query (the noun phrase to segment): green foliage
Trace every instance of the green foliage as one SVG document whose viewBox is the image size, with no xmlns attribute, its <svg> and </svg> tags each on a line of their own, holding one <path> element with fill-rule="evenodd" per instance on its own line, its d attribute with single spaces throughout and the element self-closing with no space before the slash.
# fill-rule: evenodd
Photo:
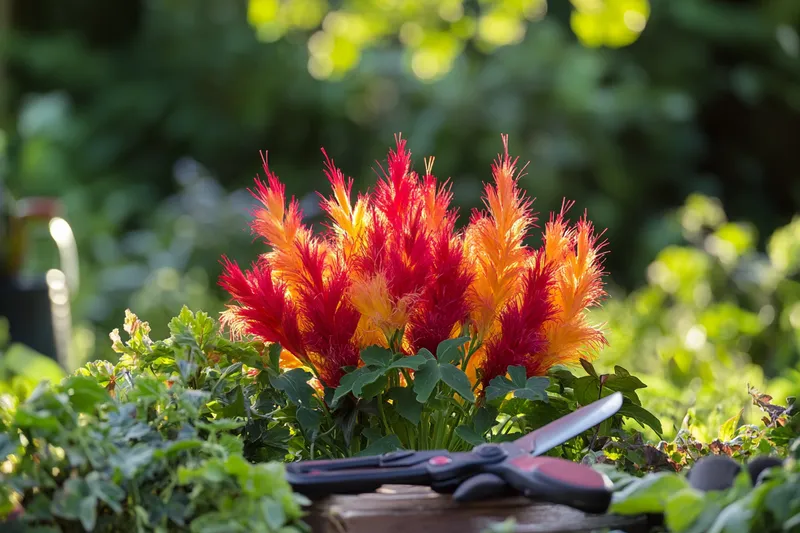
<svg viewBox="0 0 800 533">
<path fill-rule="evenodd" d="M 664 525 L 669 533 L 712 532 L 761 532 L 765 533 L 795 531 L 799 523 L 798 516 L 800 509 L 800 467 L 797 460 L 800 440 L 796 440 L 782 466 L 770 468 L 760 475 L 758 480 L 751 480 L 746 470 L 739 474 L 731 488 L 723 491 L 701 492 L 691 487 L 685 477 L 679 474 L 662 472 L 648 475 L 638 479 L 619 476 L 610 512 L 622 515 L 647 513 L 664 515 Z"/>
<path fill-rule="evenodd" d="M 547 0 L 521 0 L 514 2 L 487 0 L 477 4 L 460 0 L 390 3 L 346 1 L 330 7 L 326 0 L 249 0 L 248 17 L 262 39 L 271 42 L 293 32 L 313 33 L 308 42 L 310 54 L 308 69 L 313 77 L 323 79 L 338 79 L 356 67 L 365 51 L 392 38 L 399 38 L 405 51 L 407 65 L 417 78 L 427 81 L 437 80 L 447 74 L 468 43 L 472 43 L 485 52 L 522 42 L 532 22 L 542 19 L 549 8 Z M 603 0 L 592 2 L 573 0 L 574 10 L 571 15 L 571 26 L 583 43 L 590 46 L 621 47 L 633 43 L 645 27 L 649 13 L 649 0 Z"/>
<path fill-rule="evenodd" d="M 15 401 L 27 397 L 41 380 L 48 380 L 56 382 L 65 377 L 64 370 L 53 360 L 32 350 L 26 346 L 18 343 L 9 343 L 8 321 L 4 317 L 0 317 L 0 394 L 7 394 Z"/>
<path fill-rule="evenodd" d="M 303 498 L 292 493 L 279 462 L 250 463 L 245 457 L 243 433 L 275 436 L 256 407 L 246 408 L 240 383 L 245 377 L 242 360 L 257 364 L 261 357 L 253 345 L 232 343 L 216 336 L 216 324 L 204 314 L 184 311 L 169 324 L 173 335 L 166 341 L 151 341 L 148 325 L 129 312 L 125 322 L 126 342 L 112 332 L 113 348 L 122 354 L 119 364 L 96 361 L 55 385 L 43 380 L 26 400 L 17 403 L 5 395 L 0 403 L 0 519 L 7 519 L 3 531 L 135 531 L 236 531 L 287 532 L 306 530 L 300 521 Z M 283 458 L 281 453 L 271 452 L 272 457 Z"/>
<path fill-rule="evenodd" d="M 653 391 L 645 402 L 664 423 L 664 432 L 672 437 L 682 430 L 688 430 L 699 440 L 708 442 L 715 438 L 719 427 L 742 408 L 745 421 L 752 422 L 760 415 L 749 407 L 748 384 L 781 397 L 794 395 L 800 385 L 794 370 L 800 363 L 800 271 L 794 259 L 800 240 L 800 218 L 779 229 L 766 240 L 765 250 L 759 250 L 754 229 L 750 224 L 729 221 L 718 200 L 694 194 L 673 216 L 680 223 L 685 239 L 684 245 L 665 247 L 648 268 L 648 284 L 624 298 L 612 298 L 594 315 L 596 320 L 607 321 L 609 346 L 599 359 L 605 367 L 622 364 L 643 377 Z"/>
</svg>

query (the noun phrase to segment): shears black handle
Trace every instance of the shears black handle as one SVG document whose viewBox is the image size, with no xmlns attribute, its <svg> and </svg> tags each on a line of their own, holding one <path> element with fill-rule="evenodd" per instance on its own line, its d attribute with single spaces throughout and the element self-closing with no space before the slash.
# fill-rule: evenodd
<svg viewBox="0 0 800 533">
<path fill-rule="evenodd" d="M 438 456 L 449 456 L 448 451 L 433 451 L 423 452 L 399 451 L 380 455 L 345 459 L 304 461 L 286 464 L 287 479 L 294 490 L 311 498 L 326 496 L 330 494 L 349 494 L 373 491 L 386 484 L 430 485 L 432 480 L 428 466 L 428 460 Z"/>
<path fill-rule="evenodd" d="M 515 494 L 521 494 L 534 500 L 566 505 L 590 513 L 604 513 L 611 502 L 612 484 L 605 475 L 585 465 L 558 458 L 527 455 L 508 456 L 498 446 L 484 445 L 473 452 L 451 453 L 442 450 L 421 452 L 400 451 L 382 455 L 338 460 L 306 461 L 288 464 L 286 468 L 288 481 L 295 490 L 311 498 L 318 498 L 333 494 L 354 494 L 371 492 L 387 484 L 429 485 L 440 492 L 452 492 L 456 501 L 466 502 Z"/>
</svg>

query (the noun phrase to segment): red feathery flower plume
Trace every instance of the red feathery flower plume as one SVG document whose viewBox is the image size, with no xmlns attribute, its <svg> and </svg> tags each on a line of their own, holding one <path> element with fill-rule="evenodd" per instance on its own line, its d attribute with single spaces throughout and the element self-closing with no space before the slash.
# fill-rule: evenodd
<svg viewBox="0 0 800 533">
<path fill-rule="evenodd" d="M 409 343 L 415 354 L 423 347 L 435 354 L 438 345 L 455 334 L 454 329 L 468 318 L 471 306 L 467 297 L 467 292 L 474 278 L 465 260 L 462 239 L 452 236 L 454 222 L 451 216 L 440 221 L 441 232 L 436 236 L 434 247 L 433 268 L 433 278 L 422 293 L 416 309 L 410 320 L 408 331 Z"/>
<path fill-rule="evenodd" d="M 308 355 L 300 332 L 298 311 L 294 303 L 287 298 L 287 288 L 284 282 L 273 280 L 272 268 L 263 257 L 253 263 L 251 271 L 244 273 L 236 262 L 223 257 L 223 273 L 220 277 L 219 283 L 239 305 L 229 305 L 222 315 L 222 324 L 228 326 L 234 336 L 253 335 L 259 337 L 267 342 L 276 342 L 304 362 L 308 363 Z"/>
<path fill-rule="evenodd" d="M 358 312 L 345 297 L 351 283 L 343 264 L 334 260 L 328 264 L 329 257 L 319 242 L 315 240 L 299 244 L 299 254 L 307 277 L 298 292 L 297 303 L 304 321 L 303 339 L 311 355 L 311 359 L 319 372 L 321 381 L 331 387 L 337 387 L 345 366 L 357 366 L 359 362 L 359 350 L 354 339 L 360 316 Z"/>
<path fill-rule="evenodd" d="M 544 260 L 543 254 L 537 252 L 523 273 L 522 294 L 510 302 L 501 313 L 499 319 L 500 331 L 488 341 L 482 366 L 482 383 L 484 387 L 495 377 L 505 375 L 509 366 L 524 366 L 528 376 L 541 375 L 547 371 L 548 367 L 541 356 L 547 352 L 548 344 L 545 330 L 546 324 L 554 318 L 556 309 L 548 297 L 555 283 L 553 265 Z"/>
</svg>

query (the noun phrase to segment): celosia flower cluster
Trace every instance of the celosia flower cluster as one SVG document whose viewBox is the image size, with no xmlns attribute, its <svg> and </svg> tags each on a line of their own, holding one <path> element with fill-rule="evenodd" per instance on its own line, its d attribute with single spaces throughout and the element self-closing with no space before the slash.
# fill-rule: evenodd
<svg viewBox="0 0 800 533">
<path fill-rule="evenodd" d="M 503 136 L 505 151 L 492 165 L 492 182 L 484 186 L 485 211 L 474 211 L 465 229 L 456 229 L 457 211 L 450 206 L 452 195 L 448 181 L 441 183 L 432 173 L 432 159 L 427 161 L 424 176 L 414 172 L 405 140 L 399 137 L 373 190 L 352 198 L 352 183 L 325 153 L 325 173 L 332 187 L 332 195 L 320 201 L 330 220 L 324 232 L 316 234 L 303 222 L 298 202 L 293 197 L 287 204 L 284 186 L 268 166 L 266 155 L 262 156 L 266 181 L 256 178 L 256 189 L 251 191 L 259 203 L 251 227 L 272 248 L 245 271 L 226 257 L 220 283 L 233 299 L 222 319 L 234 335 L 249 335 L 283 346 L 283 366 L 301 365 L 311 368 L 326 386 L 336 387 L 346 368 L 358 366 L 360 349 L 377 344 L 411 355 L 425 347 L 433 353 L 440 342 L 467 333 L 479 348 L 469 362 L 468 376 L 484 385 L 513 365 L 524 365 L 529 376 L 544 374 L 554 364 L 575 364 L 581 357 L 592 358 L 606 341 L 600 328 L 589 323 L 585 312 L 604 296 L 601 242 L 585 215 L 573 224 L 567 220 L 568 203 L 546 223 L 540 248 L 530 247 L 525 241 L 536 222 L 531 201 L 518 186 L 517 160 L 509 157 L 507 137 Z"/>
</svg>

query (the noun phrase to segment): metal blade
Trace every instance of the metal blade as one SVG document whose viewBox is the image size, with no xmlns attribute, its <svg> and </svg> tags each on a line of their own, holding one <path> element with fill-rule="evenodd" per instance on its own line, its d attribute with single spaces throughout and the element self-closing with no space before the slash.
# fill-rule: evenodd
<svg viewBox="0 0 800 533">
<path fill-rule="evenodd" d="M 525 453 L 530 453 L 535 456 L 540 455 L 602 422 L 616 413 L 623 404 L 623 396 L 619 391 L 577 410 L 536 430 L 511 443 L 516 447 L 522 448 Z"/>
</svg>

